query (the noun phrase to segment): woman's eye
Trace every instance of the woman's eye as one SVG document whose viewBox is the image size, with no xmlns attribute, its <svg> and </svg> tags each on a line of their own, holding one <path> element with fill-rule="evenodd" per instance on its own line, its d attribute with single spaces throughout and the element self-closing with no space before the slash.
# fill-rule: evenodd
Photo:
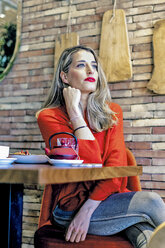
<svg viewBox="0 0 165 248">
<path fill-rule="evenodd" d="M 92 67 L 97 70 L 98 68 L 97 64 L 93 64 Z"/>
<path fill-rule="evenodd" d="M 80 68 L 85 66 L 85 64 L 81 63 L 82 64 L 78 64 L 77 67 Z"/>
</svg>

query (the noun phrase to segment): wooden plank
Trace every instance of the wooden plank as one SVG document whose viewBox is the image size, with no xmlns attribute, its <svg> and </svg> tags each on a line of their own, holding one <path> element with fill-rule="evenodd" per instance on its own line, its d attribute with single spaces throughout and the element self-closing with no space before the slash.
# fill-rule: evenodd
<svg viewBox="0 0 165 248">
<path fill-rule="evenodd" d="M 115 10 L 115 15 L 111 22 L 110 21 L 111 18 L 113 13 L 112 10 L 109 10 L 104 13 L 102 24 L 102 28 L 99 55 L 103 69 L 107 78 L 108 82 L 113 82 L 127 80 L 131 78 L 132 76 L 132 69 L 130 55 L 128 39 L 128 34 L 126 25 L 126 21 L 125 14 L 124 10 L 118 9 L 119 10 Z"/>
<path fill-rule="evenodd" d="M 57 167 L 44 164 L 16 164 L 11 167 L 5 168 L 0 167 L 0 183 L 22 183 L 37 184 L 60 183 L 74 182 L 92 180 L 106 179 L 110 178 L 117 177 L 133 176 L 142 174 L 142 166 L 132 166 L 124 167 L 126 166 L 114 167 L 100 167 L 102 168 L 94 167 L 90 168 L 84 167 L 86 168 L 78 167 Z"/>
<path fill-rule="evenodd" d="M 154 57 L 154 68 L 151 80 L 149 82 L 147 85 L 147 88 L 153 91 L 158 94 L 165 94 L 165 51 L 165 20 L 159 20 L 161 21 L 157 21 L 154 26 L 153 37 L 153 47 L 154 53 L 153 51 Z"/>
<path fill-rule="evenodd" d="M 0 169 L 0 183 L 9 183 L 13 184 L 18 183 L 25 184 L 23 183 L 32 184 L 38 184 L 39 173 L 39 169 L 31 169 L 30 167 L 26 169 L 22 168 L 16 168 Z"/>
<path fill-rule="evenodd" d="M 119 167 L 112 167 L 92 168 L 77 168 L 67 169 L 67 168 L 52 170 L 50 174 L 50 170 L 45 168 L 45 169 L 41 171 L 39 179 L 39 183 L 42 184 L 46 184 L 49 182 L 50 184 L 56 182 L 56 183 L 60 183 L 86 181 L 94 180 L 107 179 L 117 177 L 121 177 L 132 176 L 141 175 L 142 173 L 142 167 L 140 166 L 130 166 L 128 167 L 123 166 Z"/>
<path fill-rule="evenodd" d="M 54 68 L 56 71 L 56 67 L 60 56 L 63 51 L 67 48 L 69 48 L 75 46 L 79 44 L 79 38 L 78 34 L 73 32 L 74 33 L 71 33 L 67 34 L 69 33 L 62 34 L 56 39 L 55 43 L 55 47 L 54 62 Z"/>
</svg>

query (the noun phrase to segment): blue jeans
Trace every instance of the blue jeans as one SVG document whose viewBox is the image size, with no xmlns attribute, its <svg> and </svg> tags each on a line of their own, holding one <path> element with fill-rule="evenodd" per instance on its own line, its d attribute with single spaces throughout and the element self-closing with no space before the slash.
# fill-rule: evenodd
<svg viewBox="0 0 165 248">
<path fill-rule="evenodd" d="M 165 221 L 165 205 L 163 201 L 159 195 L 155 193 L 149 192 L 130 192 L 128 193 L 122 193 L 114 194 L 110 196 L 100 204 L 93 214 L 91 218 L 88 233 L 96 235 L 112 235 L 120 232 L 124 230 L 127 236 L 136 248 L 145 248 L 148 241 L 155 227 Z M 75 211 L 64 211 L 58 208 L 58 205 L 53 212 L 54 221 L 66 228 L 67 228 L 76 213 Z M 141 235 L 141 233 L 145 234 L 145 230 L 148 230 L 145 235 Z"/>
</svg>

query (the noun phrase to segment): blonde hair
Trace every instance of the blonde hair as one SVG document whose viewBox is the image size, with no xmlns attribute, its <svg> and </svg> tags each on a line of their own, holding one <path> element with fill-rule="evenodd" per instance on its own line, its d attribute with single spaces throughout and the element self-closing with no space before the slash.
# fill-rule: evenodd
<svg viewBox="0 0 165 248">
<path fill-rule="evenodd" d="M 96 54 L 91 48 L 79 45 L 74 47 L 65 49 L 61 55 L 59 59 L 56 71 L 54 77 L 53 82 L 51 86 L 49 94 L 44 104 L 43 108 L 50 108 L 54 107 L 65 106 L 65 101 L 63 97 L 63 89 L 69 86 L 63 82 L 60 76 L 61 71 L 68 73 L 69 67 L 72 62 L 73 55 L 80 50 L 84 50 L 92 53 L 96 61 L 98 68 L 98 79 L 96 91 L 90 94 L 88 98 L 87 109 L 87 118 L 90 126 L 94 131 L 99 132 L 107 129 L 115 124 L 117 119 L 114 112 L 110 109 L 109 104 L 111 101 L 111 97 L 106 78 L 99 62 Z"/>
</svg>

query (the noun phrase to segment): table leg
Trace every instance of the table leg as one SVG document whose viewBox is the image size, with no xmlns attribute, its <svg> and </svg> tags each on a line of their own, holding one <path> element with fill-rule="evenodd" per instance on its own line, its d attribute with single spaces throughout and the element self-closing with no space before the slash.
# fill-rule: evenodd
<svg viewBox="0 0 165 248">
<path fill-rule="evenodd" d="M 10 248 L 21 248 L 22 238 L 22 222 L 23 202 L 23 185 L 21 184 L 0 184 L 1 200 L 0 208 L 1 224 L 1 242 L 3 245 L 3 247 Z"/>
</svg>

